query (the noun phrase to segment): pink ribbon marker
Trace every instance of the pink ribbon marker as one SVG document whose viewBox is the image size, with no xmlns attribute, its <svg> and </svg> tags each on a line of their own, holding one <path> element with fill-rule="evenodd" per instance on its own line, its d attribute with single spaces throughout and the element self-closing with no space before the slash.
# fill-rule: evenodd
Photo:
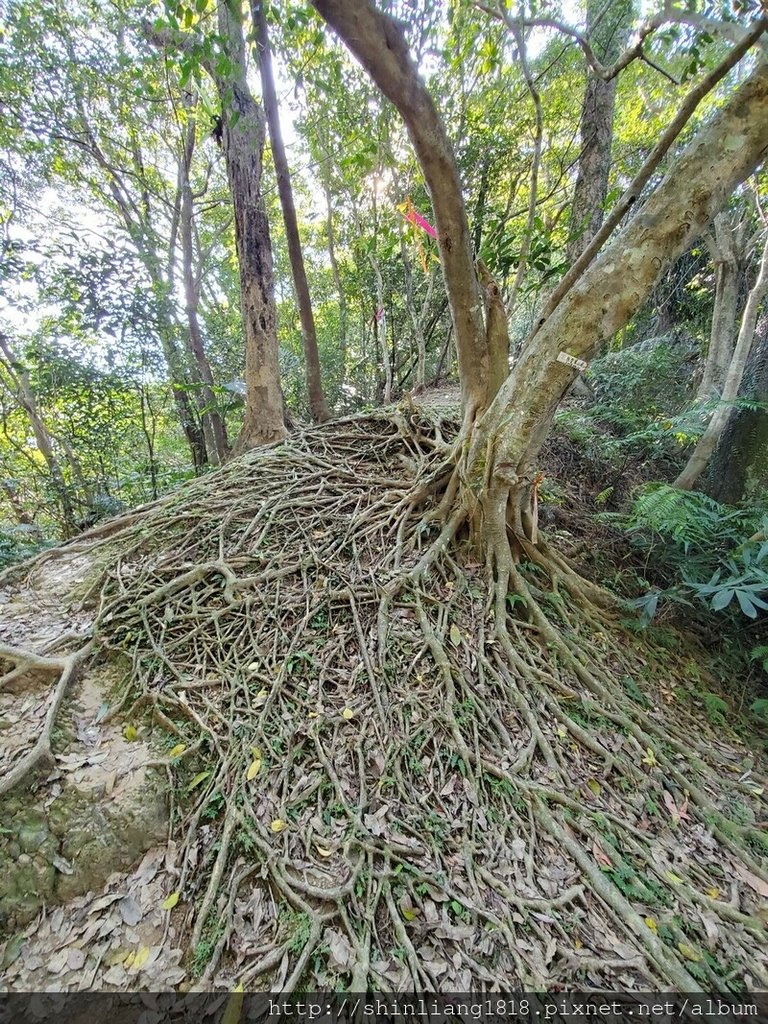
<svg viewBox="0 0 768 1024">
<path fill-rule="evenodd" d="M 429 223 L 426 219 L 419 214 L 412 208 L 411 208 L 406 216 L 408 221 L 421 228 L 432 238 L 437 238 L 437 231 Z"/>
</svg>

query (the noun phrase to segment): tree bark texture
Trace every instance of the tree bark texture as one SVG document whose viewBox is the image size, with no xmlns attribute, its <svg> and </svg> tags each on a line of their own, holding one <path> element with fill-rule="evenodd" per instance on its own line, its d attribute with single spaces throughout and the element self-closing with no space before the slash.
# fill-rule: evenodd
<svg viewBox="0 0 768 1024">
<path fill-rule="evenodd" d="M 697 393 L 697 401 L 706 401 L 712 397 L 714 390 L 719 394 L 723 386 L 736 341 L 741 263 L 739 256 L 744 233 L 744 223 L 736 226 L 732 225 L 727 214 L 721 213 L 716 216 L 713 223 L 713 232 L 708 238 L 708 244 L 715 268 L 715 295 L 708 350 L 702 380 Z"/>
<path fill-rule="evenodd" d="M 440 117 L 411 57 L 402 29 L 392 18 L 378 11 L 370 0 L 312 0 L 314 7 L 338 34 L 384 94 L 395 106 L 403 118 L 420 163 L 431 198 L 438 235 L 438 243 L 456 338 L 465 418 L 468 423 L 485 406 L 489 363 L 483 319 L 483 302 L 473 263 L 472 243 L 457 169 L 452 149 Z"/>
<path fill-rule="evenodd" d="M 266 11 L 263 0 L 252 0 L 251 9 L 256 33 L 262 93 L 286 234 L 287 247 L 301 325 L 309 407 L 314 422 L 326 422 L 330 417 L 323 388 L 316 330 L 300 238 L 289 169 L 281 128 L 277 96 L 275 88 Z"/>
<path fill-rule="evenodd" d="M 757 277 L 749 293 L 742 316 L 737 341 L 724 383 L 720 404 L 715 411 L 682 472 L 674 483 L 682 489 L 691 489 L 704 471 L 732 413 L 731 404 L 738 395 L 750 350 L 754 340 L 757 320 L 761 302 L 768 289 L 768 231 L 766 231 L 761 261 Z"/>
<path fill-rule="evenodd" d="M 607 81 L 590 71 L 588 77 L 580 120 L 581 151 L 571 210 L 571 237 L 567 249 L 567 258 L 570 264 L 575 261 L 598 231 L 602 223 L 610 173 L 614 114 L 617 79 L 613 78 Z M 625 47 L 632 16 L 632 3 L 625 0 L 606 5 L 603 0 L 587 0 L 587 32 L 592 48 L 601 64 L 611 65 Z"/>
<path fill-rule="evenodd" d="M 234 70 L 226 76 L 216 73 L 214 77 L 222 109 L 222 145 L 234 210 L 236 246 L 238 256 L 245 349 L 246 410 L 243 426 L 235 448 L 237 453 L 252 447 L 276 441 L 286 436 L 283 412 L 284 403 L 280 382 L 272 252 L 268 220 L 261 185 L 265 127 L 264 113 L 253 97 L 247 82 L 244 39 L 239 5 L 233 0 L 222 0 L 218 7 L 219 32 Z"/>
<path fill-rule="evenodd" d="M 465 477 L 477 501 L 492 481 L 504 480 L 507 486 L 521 492 L 530 487 L 535 463 L 561 398 L 578 371 L 561 360 L 573 357 L 587 362 L 638 310 L 662 273 L 704 231 L 716 213 L 724 206 L 735 187 L 753 171 L 768 150 L 768 65 L 763 60 L 677 159 L 664 179 L 617 238 L 600 255 L 564 297 L 529 344 L 491 406 L 477 424 L 468 454 Z"/>
</svg>

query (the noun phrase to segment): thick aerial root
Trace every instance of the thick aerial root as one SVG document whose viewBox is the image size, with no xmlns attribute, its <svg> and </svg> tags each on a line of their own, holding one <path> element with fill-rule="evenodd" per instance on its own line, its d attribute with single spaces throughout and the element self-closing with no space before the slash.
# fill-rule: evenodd
<svg viewBox="0 0 768 1024">
<path fill-rule="evenodd" d="M 158 745 L 186 750 L 159 759 L 173 775 L 180 914 L 186 913 L 200 988 L 238 979 L 246 988 L 446 989 L 578 987 L 676 989 L 757 987 L 766 927 L 758 914 L 766 851 L 760 781 L 734 740 L 714 735 L 693 701 L 663 702 L 659 683 L 685 675 L 683 658 L 656 652 L 610 625 L 602 593 L 543 545 L 523 549 L 528 565 L 515 564 L 497 536 L 490 563 L 457 558 L 466 512 L 440 500 L 456 478 L 445 461 L 447 425 L 407 422 L 380 417 L 318 427 L 281 446 L 248 455 L 154 507 L 120 536 L 121 552 L 101 587 L 95 637 L 101 650 L 126 655 L 132 667 L 119 708 L 154 724 Z"/>
<path fill-rule="evenodd" d="M 32 778 L 34 770 L 42 761 L 52 761 L 51 735 L 60 705 L 80 666 L 91 649 L 89 643 L 73 653 L 60 657 L 47 657 L 6 645 L 0 645 L 0 659 L 14 663 L 14 667 L 0 678 L 0 691 L 21 680 L 32 671 L 59 675 L 46 713 L 42 729 L 33 746 L 13 763 L 0 779 L 0 797 L 19 784 Z"/>
</svg>

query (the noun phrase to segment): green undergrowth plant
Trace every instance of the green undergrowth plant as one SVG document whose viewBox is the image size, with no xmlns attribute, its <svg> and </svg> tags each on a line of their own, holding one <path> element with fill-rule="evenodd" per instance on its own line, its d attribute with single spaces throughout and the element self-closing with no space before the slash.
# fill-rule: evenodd
<svg viewBox="0 0 768 1024">
<path fill-rule="evenodd" d="M 764 499 L 739 507 L 721 504 L 703 493 L 683 491 L 668 484 L 650 484 L 637 491 L 628 515 L 605 514 L 602 518 L 627 530 L 635 546 L 645 552 L 648 563 L 668 585 L 656 588 L 633 602 L 645 621 L 650 622 L 664 598 L 689 604 L 697 600 L 713 612 L 736 609 L 753 621 L 768 608 L 768 507 Z"/>
<path fill-rule="evenodd" d="M 601 474 L 611 477 L 623 474 L 630 465 L 650 464 L 654 476 L 671 476 L 680 465 L 684 446 L 701 432 L 705 412 L 698 409 L 691 423 L 679 421 L 691 399 L 691 349 L 682 345 L 654 344 L 649 348 L 642 344 L 609 353 L 594 361 L 585 377 L 595 395 L 595 402 L 564 409 L 558 414 L 557 424 L 561 432 L 588 454 Z"/>
<path fill-rule="evenodd" d="M 43 540 L 37 527 L 32 525 L 20 524 L 16 525 L 0 525 L 0 570 L 34 556 L 44 549 L 52 546 L 54 542 Z"/>
<path fill-rule="evenodd" d="M 763 636 L 768 608 L 768 503 L 765 498 L 738 507 L 721 504 L 703 493 L 682 491 L 668 484 L 650 484 L 638 490 L 628 514 L 604 514 L 600 517 L 626 530 L 634 547 L 644 554 L 648 576 L 658 584 L 627 603 L 638 616 L 633 627 L 644 629 L 657 619 L 663 607 L 686 606 L 686 618 L 697 623 L 716 640 L 723 676 L 743 679 L 745 694 L 750 717 L 760 724 L 768 724 L 768 699 L 760 693 L 768 668 L 768 645 L 751 646 L 743 641 L 748 629 L 755 639 Z M 715 725 L 724 722 L 730 709 L 717 694 L 697 690 L 699 702 Z"/>
<path fill-rule="evenodd" d="M 614 352 L 610 352 L 593 362 L 587 374 L 587 379 L 597 398 L 597 412 L 613 417 L 631 429 L 636 429 L 648 420 L 662 413 L 675 413 L 687 404 L 690 388 L 690 372 L 691 350 L 683 345 L 656 344 L 651 346 L 647 342 Z"/>
</svg>

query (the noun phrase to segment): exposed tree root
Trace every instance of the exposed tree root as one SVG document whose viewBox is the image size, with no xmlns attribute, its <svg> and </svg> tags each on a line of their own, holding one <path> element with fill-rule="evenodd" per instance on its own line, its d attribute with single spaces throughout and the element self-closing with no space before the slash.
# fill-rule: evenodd
<svg viewBox="0 0 768 1024">
<path fill-rule="evenodd" d="M 34 770 L 41 761 L 52 760 L 51 745 L 52 730 L 62 701 L 90 647 L 90 642 L 73 653 L 59 658 L 47 657 L 24 651 L 0 643 L 0 660 L 15 663 L 13 668 L 0 677 L 0 691 L 15 684 L 32 670 L 42 671 L 48 673 L 58 673 L 59 677 L 46 713 L 42 731 L 32 747 L 14 763 L 12 767 L 0 779 L 0 796 L 31 777 Z"/>
<path fill-rule="evenodd" d="M 621 629 L 614 602 L 545 546 L 519 541 L 520 558 L 511 559 L 506 537 L 497 537 L 488 565 L 461 547 L 467 516 L 455 503 L 458 487 L 449 461 L 450 423 L 385 415 L 317 427 L 277 447 L 250 453 L 93 541 L 120 552 L 101 584 L 94 649 L 128 655 L 133 669 L 113 712 L 136 724 L 151 720 L 176 755 L 166 760 L 175 782 L 179 915 L 186 912 L 202 988 L 228 976 L 255 988 L 333 987 L 458 990 L 592 985 L 605 988 L 746 989 L 766 986 L 765 923 L 758 913 L 766 878 L 765 810 L 758 810 L 764 784 L 746 764 L 736 739 L 712 734 L 694 702 L 662 700 L 687 673 L 686 658 Z M 270 913 L 251 914 L 253 891 L 266 894 Z M 60 691 L 71 659 L 56 660 Z"/>
</svg>

